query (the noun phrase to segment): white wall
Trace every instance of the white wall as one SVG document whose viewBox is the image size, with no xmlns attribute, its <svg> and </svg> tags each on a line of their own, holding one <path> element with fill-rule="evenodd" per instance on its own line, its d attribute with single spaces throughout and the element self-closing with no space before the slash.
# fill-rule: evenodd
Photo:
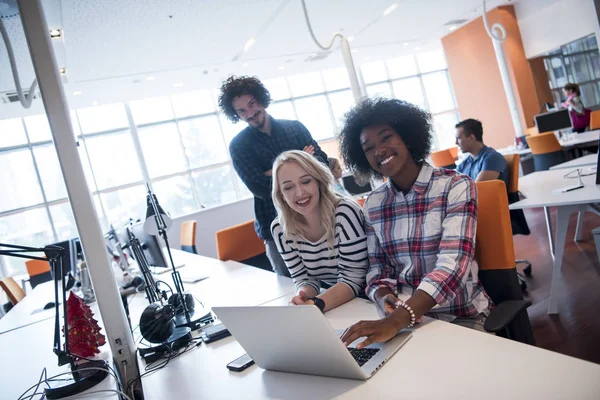
<svg viewBox="0 0 600 400">
<path fill-rule="evenodd" d="M 600 28 L 593 0 L 523 0 L 514 4 L 525 52 L 527 58 L 536 57 L 567 43 L 588 35 L 594 33 L 600 44 Z"/>
<path fill-rule="evenodd" d="M 172 248 L 180 249 L 180 237 L 181 225 L 184 221 L 193 220 L 197 221 L 196 244 L 198 253 L 202 255 L 217 258 L 215 233 L 219 230 L 233 226 L 254 219 L 253 197 L 233 203 L 228 204 L 199 211 L 199 212 L 174 219 L 172 228 L 168 232 L 169 238 L 169 242 Z"/>
</svg>

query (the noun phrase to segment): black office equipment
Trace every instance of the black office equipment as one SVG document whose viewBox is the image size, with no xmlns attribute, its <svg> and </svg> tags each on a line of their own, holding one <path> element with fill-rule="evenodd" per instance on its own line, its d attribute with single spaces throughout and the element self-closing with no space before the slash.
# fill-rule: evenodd
<svg viewBox="0 0 600 400">
<path fill-rule="evenodd" d="M 157 237 L 150 235 L 144 231 L 144 226 L 142 222 L 130 226 L 130 231 L 139 241 L 144 254 L 150 267 L 166 268 L 170 268 L 169 267 L 163 254 Z M 130 237 L 131 240 L 131 233 Z"/>
<path fill-rule="evenodd" d="M 599 137 L 598 146 L 597 160 L 596 173 L 596 185 L 600 184 L 600 177 L 599 173 L 600 167 L 600 139 Z"/>
<path fill-rule="evenodd" d="M 537 127 L 539 133 L 558 131 L 564 129 L 572 128 L 572 123 L 568 109 L 562 109 L 562 110 L 540 114 L 535 116 L 536 127 Z"/>
<path fill-rule="evenodd" d="M 361 185 L 358 183 L 353 175 L 342 176 L 343 185 L 346 190 L 352 195 L 359 195 L 370 192 L 373 190 L 371 183 L 369 181 L 366 185 Z"/>
</svg>

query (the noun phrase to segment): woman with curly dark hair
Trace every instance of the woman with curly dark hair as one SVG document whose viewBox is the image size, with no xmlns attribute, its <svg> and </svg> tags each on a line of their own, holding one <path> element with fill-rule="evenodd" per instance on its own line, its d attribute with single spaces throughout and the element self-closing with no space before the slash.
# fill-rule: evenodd
<svg viewBox="0 0 600 400">
<path fill-rule="evenodd" d="M 477 211 L 477 192 L 475 183 L 468 177 L 449 170 L 433 168 L 426 160 L 431 148 L 431 116 L 416 106 L 403 101 L 391 99 L 366 99 L 346 114 L 345 124 L 340 134 L 342 156 L 347 166 L 364 177 L 388 177 L 387 182 L 369 194 L 364 206 L 365 225 L 368 241 L 369 267 L 366 292 L 386 316 L 381 320 L 360 322 L 351 327 L 342 338 L 346 345 L 363 336 L 368 337 L 357 347 L 361 348 L 371 343 L 389 340 L 401 329 L 413 326 L 423 314 L 481 330 L 492 303 L 477 278 L 478 266 L 474 258 Z"/>
<path fill-rule="evenodd" d="M 327 165 L 327 156 L 320 148 L 304 125 L 298 121 L 278 120 L 270 116 L 266 110 L 271 100 L 270 94 L 258 78 L 246 76 L 232 76 L 222 83 L 218 104 L 220 108 L 230 121 L 236 123 L 241 120 L 249 125 L 235 136 L 231 142 L 229 150 L 234 168 L 243 182 L 254 195 L 255 227 L 257 234 L 265 243 L 266 253 L 273 269 L 278 275 L 291 276 L 277 249 L 270 230 L 271 222 L 278 216 L 271 197 L 272 182 L 271 171 L 273 163 L 279 154 L 289 150 L 302 150 L 313 155 Z"/>
</svg>

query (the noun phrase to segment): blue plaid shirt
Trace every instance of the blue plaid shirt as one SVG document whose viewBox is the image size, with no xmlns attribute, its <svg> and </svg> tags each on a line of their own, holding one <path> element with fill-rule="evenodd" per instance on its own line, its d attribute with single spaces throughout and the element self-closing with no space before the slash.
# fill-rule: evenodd
<svg viewBox="0 0 600 400">
<path fill-rule="evenodd" d="M 312 145 L 315 150 L 314 156 L 327 165 L 327 156 L 321 149 L 305 126 L 300 121 L 278 120 L 271 117 L 271 132 L 270 136 L 250 126 L 247 127 L 234 137 L 229 148 L 233 165 L 238 175 L 254 196 L 255 224 L 255 229 L 259 237 L 264 240 L 273 240 L 270 230 L 270 224 L 278 216 L 271 197 L 272 181 L 271 176 L 265 176 L 265 172 L 271 170 L 276 157 L 284 151 L 293 150 L 301 150 L 307 146 Z"/>
</svg>

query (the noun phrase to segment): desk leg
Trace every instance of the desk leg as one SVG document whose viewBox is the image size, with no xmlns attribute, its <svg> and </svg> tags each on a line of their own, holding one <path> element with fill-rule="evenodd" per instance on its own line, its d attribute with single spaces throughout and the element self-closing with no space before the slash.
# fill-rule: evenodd
<svg viewBox="0 0 600 400">
<path fill-rule="evenodd" d="M 552 232 L 552 225 L 550 211 L 549 207 L 544 207 L 544 211 L 546 220 L 547 232 L 549 241 L 549 245 L 552 258 L 554 259 L 555 250 Z"/>
<path fill-rule="evenodd" d="M 582 235 L 583 215 L 584 211 L 580 211 L 578 214 L 577 220 L 576 229 L 574 240 L 576 242 L 581 241 L 582 237 Z"/>
<path fill-rule="evenodd" d="M 549 301 L 548 314 L 558 314 L 557 303 L 558 299 L 557 298 L 561 277 L 562 261 L 564 253 L 569 217 L 572 213 L 579 210 L 579 206 L 565 206 L 557 208 L 556 241 L 555 242 L 555 251 L 552 276 L 550 297 Z"/>
</svg>

